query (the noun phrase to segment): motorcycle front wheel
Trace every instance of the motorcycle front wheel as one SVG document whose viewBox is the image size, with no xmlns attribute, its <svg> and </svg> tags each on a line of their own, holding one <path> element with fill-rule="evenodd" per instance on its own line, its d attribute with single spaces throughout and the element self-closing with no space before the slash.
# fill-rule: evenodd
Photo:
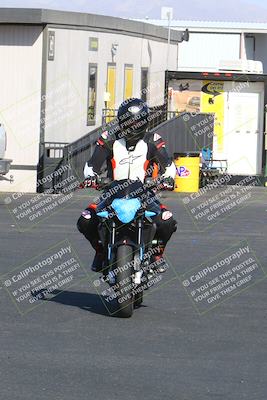
<svg viewBox="0 0 267 400">
<path fill-rule="evenodd" d="M 120 245 L 117 250 L 116 271 L 116 278 L 118 310 L 117 315 L 122 318 L 128 318 L 132 316 L 134 307 L 133 286 L 133 281 L 132 277 L 133 271 L 133 250 L 131 246 L 125 245 Z"/>
</svg>

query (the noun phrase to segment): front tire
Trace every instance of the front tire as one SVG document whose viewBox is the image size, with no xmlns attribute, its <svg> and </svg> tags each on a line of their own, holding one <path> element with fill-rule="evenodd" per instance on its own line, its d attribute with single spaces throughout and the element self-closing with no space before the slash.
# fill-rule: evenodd
<svg viewBox="0 0 267 400">
<path fill-rule="evenodd" d="M 128 318 L 132 316 L 134 307 L 133 288 L 133 282 L 132 278 L 133 268 L 132 262 L 133 258 L 133 251 L 131 246 L 125 245 L 120 245 L 117 250 L 117 257 L 116 268 L 118 271 L 116 275 L 116 282 L 118 287 L 116 291 L 117 292 L 118 312 L 118 316 L 124 318 Z"/>
</svg>

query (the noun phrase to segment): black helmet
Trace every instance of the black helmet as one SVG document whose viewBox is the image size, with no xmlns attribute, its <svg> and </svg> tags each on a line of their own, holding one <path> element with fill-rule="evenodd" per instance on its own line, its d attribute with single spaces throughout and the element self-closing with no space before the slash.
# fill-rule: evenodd
<svg viewBox="0 0 267 400">
<path fill-rule="evenodd" d="M 127 140 L 140 139 L 144 136 L 149 123 L 148 119 L 149 113 L 149 109 L 147 105 L 143 100 L 136 98 L 131 98 L 124 101 L 119 107 L 117 116 L 119 125 L 121 130 L 120 137 L 123 137 Z"/>
</svg>

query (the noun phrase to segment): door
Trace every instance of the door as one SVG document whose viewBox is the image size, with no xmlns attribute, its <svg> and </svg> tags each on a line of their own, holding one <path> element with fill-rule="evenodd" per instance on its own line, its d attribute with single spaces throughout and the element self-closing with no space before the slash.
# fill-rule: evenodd
<svg viewBox="0 0 267 400">
<path fill-rule="evenodd" d="M 255 175 L 261 173 L 262 154 L 262 150 L 260 146 L 262 133 L 261 130 L 261 117 L 259 114 L 261 103 L 261 93 L 246 93 L 228 92 L 227 117 L 227 123 L 225 131 L 225 154 L 228 161 L 228 173 L 236 175 Z"/>
<path fill-rule="evenodd" d="M 114 64 L 108 64 L 107 71 L 107 80 L 106 91 L 108 95 L 108 97 L 106 103 L 107 113 L 107 117 L 106 122 L 110 122 L 111 120 L 115 118 L 115 99 L 116 79 L 116 65 Z"/>
<path fill-rule="evenodd" d="M 125 100 L 133 97 L 133 66 L 131 65 L 127 65 L 126 63 L 124 73 L 124 99 L 122 100 Z"/>
</svg>

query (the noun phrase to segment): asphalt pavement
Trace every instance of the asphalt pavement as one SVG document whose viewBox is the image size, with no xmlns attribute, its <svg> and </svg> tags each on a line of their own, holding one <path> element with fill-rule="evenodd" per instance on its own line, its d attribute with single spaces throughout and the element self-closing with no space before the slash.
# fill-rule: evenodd
<svg viewBox="0 0 267 400">
<path fill-rule="evenodd" d="M 267 272 L 267 219 L 266 188 L 251 188 L 249 197 L 231 204 L 221 201 L 232 195 L 227 193 L 220 194 L 223 189 L 206 193 L 199 199 L 177 194 L 165 195 L 164 202 L 173 212 L 178 222 L 178 230 L 167 248 L 166 257 L 170 267 L 157 286 L 146 292 L 142 308 L 136 309 L 131 319 L 116 318 L 94 284 L 99 276 L 89 271 L 93 253 L 86 241 L 76 229 L 76 221 L 90 199 L 86 192 L 82 192 L 29 221 L 26 216 L 16 218 L 15 206 L 23 204 L 20 199 L 13 199 L 12 195 L 2 194 L 0 200 L 1 268 L 0 312 L 1 318 L 1 398 L 7 400 L 51 399 L 56 400 L 133 400 L 196 400 L 216 399 L 231 400 L 267 400 L 267 351 L 266 340 L 267 288 L 265 276 Z M 20 273 L 30 265 L 36 265 L 53 252 L 58 254 L 61 248 L 70 245 L 82 268 L 73 272 L 74 278 L 71 284 L 40 299 L 31 305 L 25 300 L 17 301 L 13 292 L 19 288 L 19 282 L 6 286 L 7 279 L 23 280 Z M 241 249 L 248 249 L 258 264 L 242 276 L 248 280 L 242 282 L 230 293 L 229 285 L 223 283 L 226 294 L 218 285 L 220 280 L 209 286 L 218 287 L 212 295 L 220 294 L 220 299 L 205 301 L 204 297 L 196 301 L 197 294 L 203 294 L 208 291 L 194 283 L 194 296 L 185 282 L 201 281 L 204 287 L 211 279 L 202 282 L 199 273 L 210 265 L 219 265 L 219 270 L 210 273 L 215 282 L 219 274 L 239 265 L 239 258 L 230 260 L 228 256 L 240 254 Z M 35 195 L 29 195 L 30 205 L 42 201 Z"/>
</svg>

